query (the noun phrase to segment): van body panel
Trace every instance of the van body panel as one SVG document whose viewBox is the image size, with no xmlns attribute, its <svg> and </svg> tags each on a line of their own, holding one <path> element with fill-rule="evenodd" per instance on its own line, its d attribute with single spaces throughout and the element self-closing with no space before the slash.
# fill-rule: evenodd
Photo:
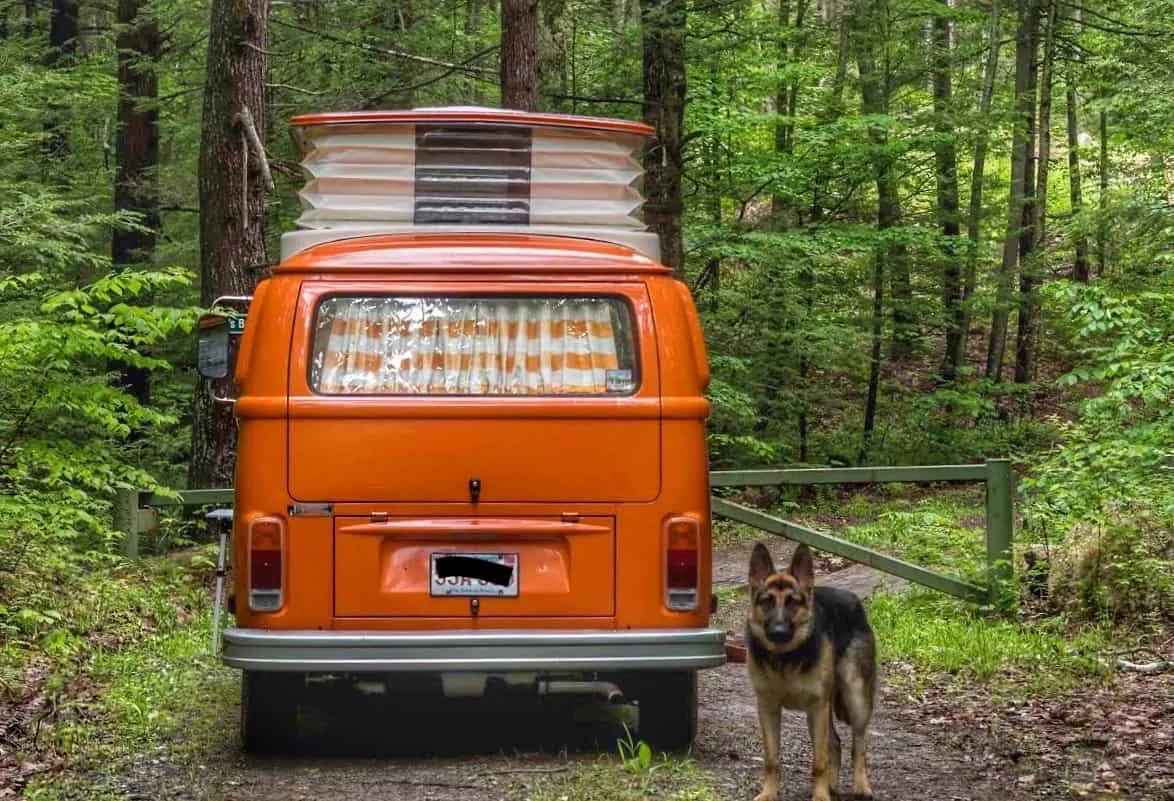
<svg viewBox="0 0 1174 801">
<path fill-rule="evenodd" d="M 556 274 L 537 274 L 538 263 L 487 275 L 474 269 L 450 269 L 435 260 L 440 243 L 399 248 L 394 238 L 380 238 L 382 267 L 313 268 L 315 248 L 296 255 L 305 267 L 281 266 L 267 279 L 262 304 L 251 308 L 241 349 L 248 352 L 235 413 L 240 427 L 232 561 L 237 625 L 244 629 L 413 632 L 440 631 L 704 629 L 709 619 L 711 565 L 706 420 L 704 347 L 688 319 L 696 311 L 666 270 L 632 266 L 644 257 L 592 259 L 593 270 L 580 265 Z M 312 300 L 332 292 L 440 293 L 488 291 L 508 282 L 536 293 L 618 294 L 631 299 L 639 333 L 639 389 L 627 397 L 326 396 L 311 392 L 306 367 L 312 335 Z M 419 555 L 428 545 L 420 535 L 383 537 L 341 530 L 372 520 L 561 520 L 564 514 L 611 521 L 611 537 L 583 538 L 581 555 L 575 537 L 527 544 L 533 553 L 557 555 L 571 583 L 568 594 L 557 581 L 537 597 L 485 599 L 475 618 L 467 598 L 433 598 L 386 581 L 383 571 L 392 553 Z M 287 528 L 284 603 L 277 612 L 253 613 L 247 604 L 247 521 L 262 514 L 280 516 Z M 673 612 L 665 607 L 665 519 L 677 513 L 694 514 L 701 522 L 697 608 L 687 612 Z M 527 237 L 501 235 L 478 243 L 484 262 L 508 263 L 507 248 L 486 254 L 491 239 L 525 251 Z M 290 516 L 291 503 L 330 503 L 328 515 Z M 353 240 L 319 247 L 361 253 L 364 243 Z M 403 273 L 391 265 L 398 251 L 416 253 Z M 475 475 L 482 480 L 480 502 L 472 504 L 467 480 Z M 476 547 L 505 552 L 506 536 L 496 536 Z M 570 239 L 552 249 L 585 247 Z"/>
</svg>

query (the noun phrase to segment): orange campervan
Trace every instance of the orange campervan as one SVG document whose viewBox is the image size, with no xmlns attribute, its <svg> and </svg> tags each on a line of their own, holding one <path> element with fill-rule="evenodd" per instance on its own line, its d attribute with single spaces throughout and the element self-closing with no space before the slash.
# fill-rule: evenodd
<svg viewBox="0 0 1174 801">
<path fill-rule="evenodd" d="M 232 314 L 206 314 L 200 325 L 200 369 L 205 378 L 232 377 L 239 430 L 231 552 L 234 626 L 223 630 L 222 661 L 242 671 L 242 734 L 246 749 L 272 750 L 289 744 L 296 731 L 296 706 L 311 676 L 324 674 L 387 682 L 428 677 L 449 695 L 479 695 L 502 682 L 539 691 L 612 692 L 638 703 L 640 737 L 663 748 L 688 746 L 697 732 L 697 671 L 725 662 L 724 632 L 711 627 L 711 539 L 706 438 L 708 364 L 696 310 L 687 287 L 659 262 L 657 239 L 641 222 L 639 150 L 652 128 L 628 121 L 483 109 L 453 108 L 308 115 L 292 120 L 308 177 L 297 229 L 283 235 L 281 261 L 248 299 L 243 334 Z"/>
</svg>

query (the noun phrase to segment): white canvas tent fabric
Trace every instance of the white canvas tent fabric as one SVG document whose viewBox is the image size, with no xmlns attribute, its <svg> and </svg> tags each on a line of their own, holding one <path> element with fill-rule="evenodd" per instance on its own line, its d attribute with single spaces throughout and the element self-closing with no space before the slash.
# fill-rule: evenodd
<svg viewBox="0 0 1174 801">
<path fill-rule="evenodd" d="M 301 132 L 307 149 L 302 164 L 308 179 L 299 195 L 304 209 L 296 222 L 298 229 L 283 237 L 283 257 L 320 242 L 365 235 L 419 231 L 520 231 L 600 239 L 628 246 L 655 259 L 659 257 L 657 239 L 641 221 L 643 169 L 638 159 L 642 137 L 618 132 L 488 123 L 473 125 L 356 122 L 306 126 Z"/>
</svg>

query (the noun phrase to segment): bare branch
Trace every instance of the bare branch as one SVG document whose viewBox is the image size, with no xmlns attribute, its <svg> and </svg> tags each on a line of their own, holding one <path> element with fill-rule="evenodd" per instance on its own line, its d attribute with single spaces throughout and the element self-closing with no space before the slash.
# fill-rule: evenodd
<svg viewBox="0 0 1174 801">
<path fill-rule="evenodd" d="M 266 83 L 266 87 L 272 89 L 283 89 L 307 95 L 316 96 L 326 94 L 326 90 L 311 90 L 283 83 Z"/>
<path fill-rule="evenodd" d="M 451 63 L 424 56 L 420 56 L 396 49 L 372 45 L 351 39 L 336 36 L 285 21 L 271 20 L 272 24 L 296 30 L 316 36 L 324 40 L 353 47 L 377 54 L 398 58 L 476 75 L 492 75 L 492 71 L 487 69 L 470 67 L 463 63 Z"/>
<path fill-rule="evenodd" d="M 1130 23 L 1117 19 L 1090 7 L 1083 3 L 1062 3 L 1069 8 L 1079 10 L 1085 14 L 1099 19 L 1107 26 L 1103 27 L 1088 22 L 1087 17 L 1082 24 L 1088 25 L 1104 32 L 1130 36 L 1163 37 L 1172 34 L 1169 30 L 1164 31 L 1148 30 L 1143 28 L 1133 27 Z"/>
<path fill-rule="evenodd" d="M 555 93 L 543 93 L 545 97 L 552 99 L 587 103 L 612 104 L 642 106 L 644 101 L 635 99 L 604 97 L 593 97 Z"/>
<path fill-rule="evenodd" d="M 468 57 L 461 62 L 451 65 L 442 72 L 434 76 L 412 84 L 395 86 L 388 89 L 362 102 L 362 108 L 371 109 L 391 94 L 410 92 L 434 84 L 460 70 L 472 62 L 477 60 L 498 50 L 501 45 L 493 45 Z"/>
<path fill-rule="evenodd" d="M 241 125 L 252 150 L 259 161 L 263 178 L 267 188 L 271 191 L 275 191 L 275 186 L 269 166 L 268 159 L 253 120 L 250 110 L 243 106 L 236 116 L 235 121 Z"/>
</svg>

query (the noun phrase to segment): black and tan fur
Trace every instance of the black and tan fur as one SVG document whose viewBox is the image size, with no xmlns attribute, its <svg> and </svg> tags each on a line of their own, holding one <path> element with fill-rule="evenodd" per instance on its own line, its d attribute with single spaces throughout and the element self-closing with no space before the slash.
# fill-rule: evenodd
<svg viewBox="0 0 1174 801">
<path fill-rule="evenodd" d="M 782 708 L 806 711 L 813 752 L 813 801 L 828 801 L 837 788 L 842 748 L 832 716 L 850 725 L 852 732 L 853 793 L 858 797 L 872 798 L 866 762 L 866 736 L 874 705 L 876 681 L 876 652 L 874 636 L 859 598 L 844 589 L 814 586 L 814 563 L 809 547 L 799 545 L 786 572 L 776 571 L 770 552 L 761 542 L 756 544 L 750 559 L 749 576 L 750 605 L 746 627 L 747 666 L 756 697 L 764 747 L 765 777 L 762 790 L 754 801 L 775 801 L 780 791 L 779 743 Z"/>
</svg>

